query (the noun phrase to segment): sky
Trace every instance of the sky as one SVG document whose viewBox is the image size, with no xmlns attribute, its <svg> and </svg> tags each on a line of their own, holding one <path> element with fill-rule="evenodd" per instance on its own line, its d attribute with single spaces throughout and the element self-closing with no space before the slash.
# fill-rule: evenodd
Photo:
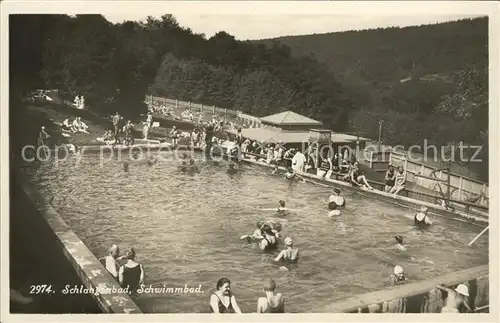
<svg viewBox="0 0 500 323">
<path fill-rule="evenodd" d="M 280 37 L 280 36 L 299 35 L 327 33 L 340 31 L 370 29 L 384 27 L 401 27 L 435 23 L 478 17 L 470 15 L 406 15 L 390 16 L 370 15 L 356 16 L 352 15 L 316 14 L 307 14 L 301 15 L 291 14 L 200 14 L 178 13 L 173 15 L 181 26 L 190 28 L 196 33 L 201 33 L 209 37 L 220 31 L 225 31 L 240 40 L 249 40 Z M 125 14 L 110 14 L 104 15 L 108 20 L 114 23 L 130 20 L 143 20 L 148 15 L 127 13 Z M 150 15 L 156 17 L 162 15 Z"/>
</svg>

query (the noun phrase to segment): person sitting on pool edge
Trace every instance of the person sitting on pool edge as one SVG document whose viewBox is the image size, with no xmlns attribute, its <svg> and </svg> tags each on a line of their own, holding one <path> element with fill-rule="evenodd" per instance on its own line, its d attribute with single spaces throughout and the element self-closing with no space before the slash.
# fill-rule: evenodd
<svg viewBox="0 0 500 323">
<path fill-rule="evenodd" d="M 218 280 L 216 286 L 216 291 L 211 295 L 210 300 L 210 311 L 213 313 L 225 314 L 228 313 L 242 313 L 236 301 L 235 296 L 231 292 L 231 283 L 229 279 L 223 277 Z"/>
<path fill-rule="evenodd" d="M 286 248 L 280 252 L 278 256 L 273 260 L 277 262 L 281 260 L 294 263 L 298 261 L 299 257 L 299 249 L 293 247 L 293 241 L 291 237 L 287 237 L 284 241 Z"/>
<path fill-rule="evenodd" d="M 284 307 L 285 303 L 284 298 L 281 293 L 275 294 L 276 284 L 272 278 L 267 285 L 263 288 L 266 295 L 265 297 L 260 297 L 257 302 L 257 313 L 284 313 Z"/>
<path fill-rule="evenodd" d="M 395 236 L 396 244 L 396 248 L 400 250 L 401 251 L 406 251 L 407 249 L 407 248 L 403 243 L 403 237 L 401 235 L 397 235 Z"/>
<path fill-rule="evenodd" d="M 419 228 L 425 228 L 431 225 L 433 223 L 432 222 L 429 218 L 427 212 L 428 212 L 428 208 L 424 206 L 423 205 L 420 209 L 420 212 L 416 213 L 414 217 L 414 225 Z"/>
<path fill-rule="evenodd" d="M 397 265 L 397 266 L 394 267 L 394 274 L 391 274 L 390 279 L 391 284 L 394 285 L 398 285 L 403 284 L 409 280 L 405 277 L 404 272 L 402 267 Z"/>
<path fill-rule="evenodd" d="M 275 235 L 270 225 L 265 224 L 262 228 L 262 234 L 263 238 L 260 242 L 259 244 L 259 248 L 263 251 L 268 251 L 273 250 L 277 248 L 277 240 Z"/>
<path fill-rule="evenodd" d="M 345 199 L 344 197 L 340 195 L 341 191 L 340 189 L 334 187 L 333 194 L 329 196 L 328 204 L 328 208 L 331 210 L 335 209 L 333 204 L 334 204 L 339 207 L 345 207 Z"/>
<path fill-rule="evenodd" d="M 366 178 L 361 170 L 360 170 L 358 162 L 355 162 L 352 169 L 350 179 L 351 184 L 352 184 L 361 188 L 370 189 L 368 190 L 373 190 L 373 189 L 369 184 L 366 179 Z"/>
</svg>

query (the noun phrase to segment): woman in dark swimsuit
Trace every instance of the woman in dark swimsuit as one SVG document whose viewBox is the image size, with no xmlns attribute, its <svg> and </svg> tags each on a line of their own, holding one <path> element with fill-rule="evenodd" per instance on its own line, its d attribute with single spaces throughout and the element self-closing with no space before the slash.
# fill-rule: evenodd
<svg viewBox="0 0 500 323">
<path fill-rule="evenodd" d="M 211 295 L 210 302 L 210 311 L 213 313 L 218 313 L 222 314 L 229 313 L 242 313 L 238 305 L 234 296 L 231 292 L 230 286 L 231 284 L 230 280 L 226 278 L 220 278 L 218 281 L 216 286 L 217 290 Z"/>
<path fill-rule="evenodd" d="M 415 214 L 414 219 L 414 224 L 417 228 L 421 228 L 422 229 L 427 227 L 431 225 L 432 223 L 429 218 L 427 213 L 428 211 L 428 209 L 426 207 L 422 206 L 419 213 Z"/>
<path fill-rule="evenodd" d="M 118 274 L 120 285 L 124 288 L 128 288 L 130 294 L 135 294 L 140 285 L 144 283 L 144 271 L 143 266 L 135 261 L 135 250 L 132 248 L 127 251 L 125 258 L 128 260 L 124 265 L 120 267 Z"/>
<path fill-rule="evenodd" d="M 262 239 L 259 245 L 260 249 L 263 251 L 268 251 L 275 250 L 277 247 L 277 240 L 275 235 L 272 229 L 269 225 L 264 225 L 262 229 L 262 232 L 264 239 Z"/>
</svg>

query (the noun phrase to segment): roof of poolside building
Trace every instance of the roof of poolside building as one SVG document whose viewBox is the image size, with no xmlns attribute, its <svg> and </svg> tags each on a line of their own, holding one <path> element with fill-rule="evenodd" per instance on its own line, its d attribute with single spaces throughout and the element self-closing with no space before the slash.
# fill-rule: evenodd
<svg viewBox="0 0 500 323">
<path fill-rule="evenodd" d="M 299 114 L 292 111 L 286 111 L 280 113 L 260 118 L 262 122 L 280 126 L 300 125 L 321 126 L 322 122 L 315 120 Z"/>
<path fill-rule="evenodd" d="M 257 142 L 276 143 L 280 142 L 283 143 L 298 143 L 307 142 L 310 137 L 310 131 L 284 131 L 278 128 L 269 128 L 263 127 L 261 128 L 246 128 L 242 129 L 242 136 L 249 139 L 259 141 Z M 370 139 L 359 137 L 338 133 L 332 132 L 331 137 L 331 141 L 334 143 L 349 143 L 356 142 L 359 138 L 359 141 L 366 141 Z"/>
</svg>

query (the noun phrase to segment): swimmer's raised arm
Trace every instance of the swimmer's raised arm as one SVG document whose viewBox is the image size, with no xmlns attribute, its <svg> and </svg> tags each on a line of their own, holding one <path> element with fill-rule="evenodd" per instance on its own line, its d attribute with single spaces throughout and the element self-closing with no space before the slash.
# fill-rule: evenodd
<svg viewBox="0 0 500 323">
<path fill-rule="evenodd" d="M 435 287 L 437 288 L 444 291 L 448 292 L 452 292 L 455 290 L 451 290 L 453 289 L 447 287 L 442 284 L 438 285 Z"/>
</svg>

